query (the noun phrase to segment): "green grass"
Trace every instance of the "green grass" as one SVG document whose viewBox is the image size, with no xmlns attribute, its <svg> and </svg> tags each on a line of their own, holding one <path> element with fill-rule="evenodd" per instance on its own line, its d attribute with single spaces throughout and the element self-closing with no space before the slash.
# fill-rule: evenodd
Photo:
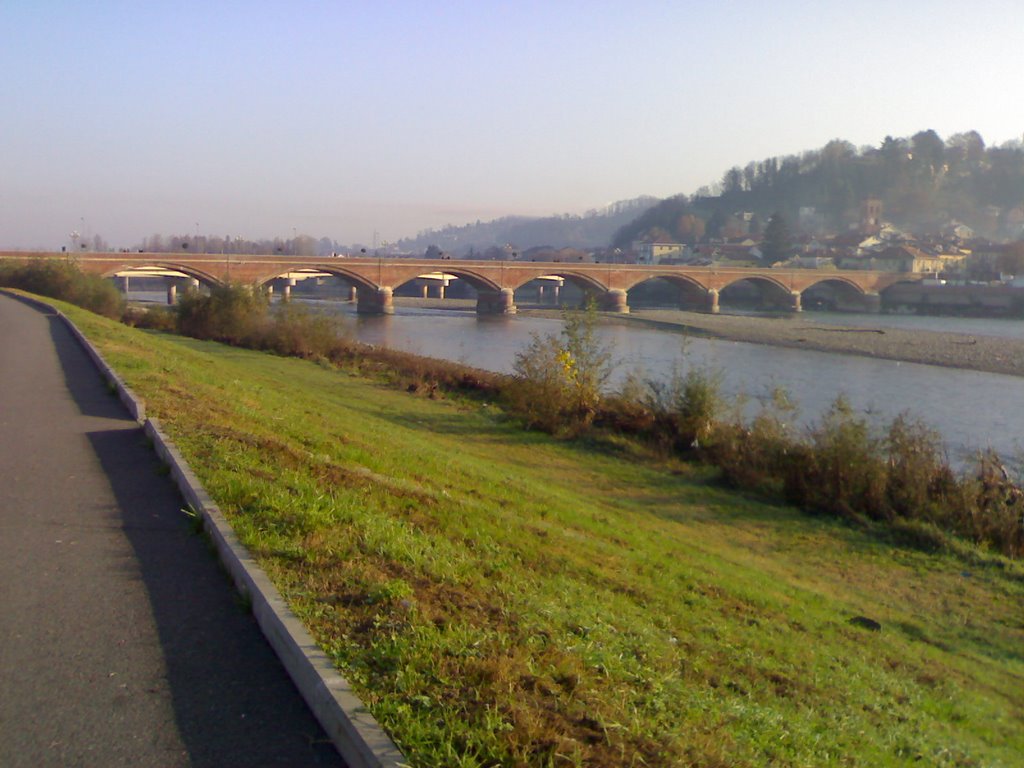
<svg viewBox="0 0 1024 768">
<path fill-rule="evenodd" d="M 563 443 L 513 427 L 494 408 L 419 398 L 324 366 L 129 328 L 63 306 L 157 417 L 291 605 L 416 766 L 566 765 L 845 766 L 911 765 L 1013 766 L 1024 754 L 1024 568 L 981 552 L 974 561 L 894 547 L 872 533 L 737 495 L 713 484 L 709 469 L 653 459 L 624 443 L 618 448 Z M 859 614 L 882 623 L 878 633 L 848 623 Z"/>
</svg>

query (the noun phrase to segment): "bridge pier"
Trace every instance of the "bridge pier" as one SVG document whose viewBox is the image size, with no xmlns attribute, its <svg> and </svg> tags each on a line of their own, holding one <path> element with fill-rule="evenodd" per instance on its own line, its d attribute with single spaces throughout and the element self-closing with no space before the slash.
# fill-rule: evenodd
<svg viewBox="0 0 1024 768">
<path fill-rule="evenodd" d="M 802 313 L 801 293 L 793 290 L 790 295 L 790 310 L 795 313 Z"/>
<path fill-rule="evenodd" d="M 375 290 L 367 288 L 352 289 L 357 292 L 357 313 L 371 315 L 387 315 L 394 314 L 393 291 L 390 286 L 382 286 Z"/>
<path fill-rule="evenodd" d="M 863 297 L 864 311 L 868 313 L 880 313 L 882 308 L 882 303 L 880 294 L 876 292 L 866 292 Z"/>
<path fill-rule="evenodd" d="M 286 302 L 290 301 L 292 289 L 296 283 L 296 281 L 293 277 L 285 280 L 282 286 L 282 294 L 281 301 Z"/>
<path fill-rule="evenodd" d="M 127 275 L 123 275 L 120 279 L 120 287 L 122 291 L 126 296 L 129 292 L 130 288 L 130 277 Z"/>
<path fill-rule="evenodd" d="M 707 291 L 707 301 L 706 312 L 712 314 L 717 314 L 720 312 L 719 299 L 719 290 L 712 288 Z"/>
<path fill-rule="evenodd" d="M 354 285 L 349 286 L 349 301 L 354 303 L 358 301 L 358 288 Z"/>
<path fill-rule="evenodd" d="M 558 282 L 552 282 L 551 287 L 552 291 L 550 304 L 557 306 L 559 302 L 560 286 Z M 537 286 L 537 298 L 538 304 L 545 305 L 545 298 L 547 295 L 546 286 L 542 283 Z"/>
<path fill-rule="evenodd" d="M 173 281 L 169 281 L 167 288 L 167 304 L 172 305 L 176 304 L 177 298 L 177 286 Z"/>
<path fill-rule="evenodd" d="M 478 315 L 508 315 L 517 313 L 517 309 L 514 303 L 514 291 L 509 288 L 504 288 L 497 291 L 479 290 L 476 310 Z"/>
<path fill-rule="evenodd" d="M 609 312 L 626 314 L 631 311 L 627 303 L 627 292 L 622 289 L 610 289 L 601 297 L 602 309 Z"/>
</svg>

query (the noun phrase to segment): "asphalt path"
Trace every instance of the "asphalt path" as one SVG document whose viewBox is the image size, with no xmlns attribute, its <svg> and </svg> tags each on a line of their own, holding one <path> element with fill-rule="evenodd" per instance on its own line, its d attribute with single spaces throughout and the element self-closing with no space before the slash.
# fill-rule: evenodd
<svg viewBox="0 0 1024 768">
<path fill-rule="evenodd" d="M 244 609 L 204 538 L 194 532 L 182 510 L 182 501 L 142 434 L 60 320 L 13 299 L 0 295 L 0 766 L 270 766 L 343 765 L 340 757 L 310 713 L 251 616 Z"/>
</svg>

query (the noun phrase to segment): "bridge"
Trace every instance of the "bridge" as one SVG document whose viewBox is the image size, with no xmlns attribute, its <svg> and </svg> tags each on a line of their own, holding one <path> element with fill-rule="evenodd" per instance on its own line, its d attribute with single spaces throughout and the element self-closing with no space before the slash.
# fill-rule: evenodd
<svg viewBox="0 0 1024 768">
<path fill-rule="evenodd" d="M 650 280 L 664 280 L 679 289 L 680 305 L 717 313 L 720 293 L 741 281 L 756 288 L 767 304 L 799 313 L 805 291 L 821 288 L 861 309 L 876 310 L 881 306 L 881 293 L 895 284 L 921 280 L 925 274 L 866 271 L 629 264 L 453 260 L 359 257 L 250 256 L 210 254 L 108 253 L 54 254 L 0 253 L 2 259 L 72 258 L 83 271 L 107 277 L 164 276 L 171 280 L 167 299 L 174 301 L 177 282 L 185 281 L 186 288 L 240 283 L 271 290 L 278 285 L 286 299 L 296 281 L 315 276 L 335 276 L 351 285 L 360 314 L 389 314 L 394 312 L 393 297 L 395 289 L 418 279 L 458 278 L 476 290 L 478 314 L 515 314 L 515 292 L 534 282 L 542 295 L 544 280 L 575 284 L 604 311 L 629 313 L 628 291 Z"/>
</svg>

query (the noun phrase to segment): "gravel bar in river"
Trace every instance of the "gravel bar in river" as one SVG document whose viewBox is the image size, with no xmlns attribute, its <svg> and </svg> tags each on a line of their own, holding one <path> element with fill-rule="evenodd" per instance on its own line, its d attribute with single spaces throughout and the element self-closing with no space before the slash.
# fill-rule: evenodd
<svg viewBox="0 0 1024 768">
<path fill-rule="evenodd" d="M 696 336 L 896 360 L 1020 376 L 1024 376 L 1024 340 L 964 333 L 900 329 L 882 326 L 872 327 L 851 327 L 823 325 L 796 315 L 774 317 L 730 315 L 714 315 L 672 310 L 634 310 L 632 314 L 614 317 L 619 322 L 638 323 L 661 329 L 681 332 Z"/>
</svg>

